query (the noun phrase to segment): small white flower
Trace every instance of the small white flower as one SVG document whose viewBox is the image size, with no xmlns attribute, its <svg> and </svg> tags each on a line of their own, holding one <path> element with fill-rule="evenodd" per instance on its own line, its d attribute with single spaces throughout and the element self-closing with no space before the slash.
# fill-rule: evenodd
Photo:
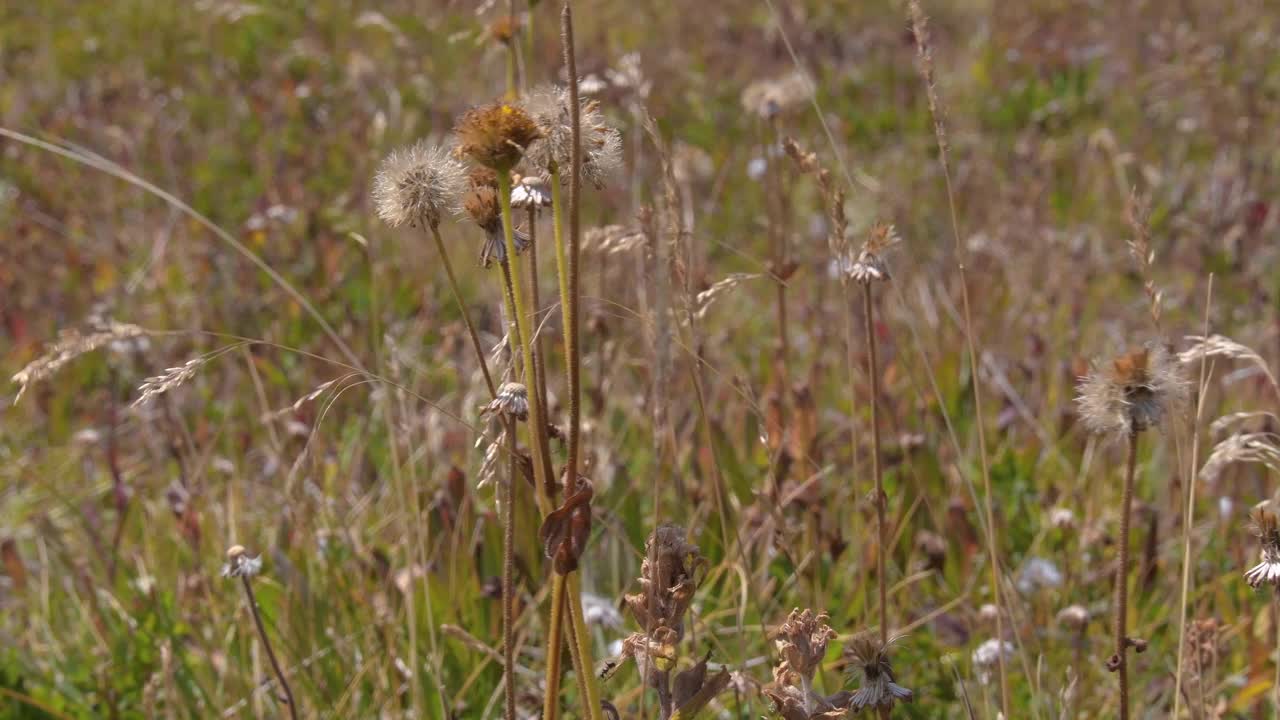
<svg viewBox="0 0 1280 720">
<path fill-rule="evenodd" d="M 1049 517 L 1050 524 L 1056 529 L 1065 530 L 1073 529 L 1076 525 L 1076 518 L 1074 512 L 1068 508 L 1056 507 L 1051 510 Z"/>
<path fill-rule="evenodd" d="M 1002 654 L 1005 660 L 1011 659 L 1014 649 L 1013 644 L 1004 640 L 998 640 L 993 638 L 986 641 L 977 647 L 972 654 L 972 660 L 979 672 L 979 679 L 984 685 L 991 681 L 991 669 L 998 665 Z"/>
<path fill-rule="evenodd" d="M 1023 567 L 1017 582 L 1018 590 L 1024 593 L 1031 593 L 1039 589 L 1060 587 L 1063 582 L 1063 574 L 1053 562 L 1043 558 L 1030 558 Z"/>
</svg>

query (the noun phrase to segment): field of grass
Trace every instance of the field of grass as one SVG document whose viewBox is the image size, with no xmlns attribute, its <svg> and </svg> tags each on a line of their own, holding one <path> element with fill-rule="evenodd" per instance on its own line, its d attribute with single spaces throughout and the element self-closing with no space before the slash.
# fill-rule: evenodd
<svg viewBox="0 0 1280 720">
<path fill-rule="evenodd" d="M 513 223 L 535 231 L 534 249 L 512 263 L 537 373 L 524 374 L 524 342 L 510 341 L 503 270 L 480 263 L 486 233 L 465 213 L 445 215 L 438 228 L 457 277 L 459 304 L 427 223 L 388 227 L 373 192 L 383 158 L 420 140 L 446 145 L 467 109 L 567 79 L 556 0 L 42 1 L 0 7 L 0 378 L 15 380 L 0 390 L 0 718 L 358 718 L 572 718 L 841 718 L 891 678 L 914 697 L 860 715 L 907 718 L 1272 718 L 1280 711 L 1280 541 L 1266 503 L 1280 503 L 1280 384 L 1280 7 L 1266 0 L 1147 2 L 921 0 L 928 43 L 905 0 L 744 0 L 572 3 L 578 86 L 622 139 L 618 169 L 581 187 L 577 275 L 559 272 L 552 208 Z M 551 423 L 519 422 L 517 471 L 460 306 L 473 322 L 495 383 L 522 378 Z M 581 487 L 553 487 L 567 462 L 591 483 L 590 503 L 546 516 Z M 1125 671 L 1114 673 L 1117 568 L 1127 590 Z M 579 344 L 566 349 L 564 308 L 576 309 Z M 1245 582 L 1259 560 L 1277 563 L 1277 579 Z M 1095 403 L 1077 403 L 1082 377 L 1094 372 Z M 504 698 L 505 653 L 510 652 L 513 699 Z M 1141 433 L 1138 412 L 1162 415 Z"/>
</svg>

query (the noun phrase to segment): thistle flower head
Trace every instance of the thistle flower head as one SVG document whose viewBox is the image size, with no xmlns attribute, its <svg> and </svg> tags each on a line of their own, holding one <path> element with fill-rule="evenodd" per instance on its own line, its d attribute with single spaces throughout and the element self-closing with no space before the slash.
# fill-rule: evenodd
<svg viewBox="0 0 1280 720">
<path fill-rule="evenodd" d="M 441 217 L 455 205 L 464 188 L 464 168 L 445 148 L 419 141 L 410 147 L 392 152 L 381 164 L 375 177 L 372 194 L 379 217 L 392 227 L 422 223 L 432 227 L 438 226 Z"/>
<path fill-rule="evenodd" d="M 1095 366 L 1080 382 L 1076 401 L 1083 421 L 1091 432 L 1102 435 L 1127 435 L 1158 426 L 1169 412 L 1182 406 L 1187 397 L 1187 384 L 1182 376 L 1180 364 L 1161 345 L 1152 343 L 1113 359 L 1108 366 Z"/>
<path fill-rule="evenodd" d="M 493 414 L 502 419 L 511 418 L 521 421 L 527 421 L 529 412 L 528 395 L 526 386 L 522 384 L 513 382 L 506 382 L 498 390 L 497 395 L 482 409 L 481 414 Z"/>
<path fill-rule="evenodd" d="M 233 545 L 226 552 L 227 563 L 222 566 L 221 575 L 228 578 L 243 577 L 251 577 L 261 572 L 262 564 L 261 557 L 250 557 L 246 549 L 240 545 Z"/>
<path fill-rule="evenodd" d="M 1255 589 L 1264 584 L 1270 584 L 1280 593 L 1280 521 L 1275 513 L 1264 507 L 1260 506 L 1254 509 L 1251 514 L 1253 532 L 1259 539 L 1261 547 L 1261 562 L 1245 573 L 1246 582 Z"/>
<path fill-rule="evenodd" d="M 898 702 L 911 702 L 914 695 L 912 691 L 896 682 L 893 669 L 888 656 L 888 645 L 881 643 L 878 637 L 871 633 L 862 633 L 851 640 L 844 650 L 849 659 L 851 672 L 861 676 L 861 687 L 853 694 L 850 706 L 855 712 L 867 708 L 891 708 Z"/>
<path fill-rule="evenodd" d="M 541 135 L 538 127 L 522 107 L 511 103 L 494 103 L 473 108 L 462 115 L 454 128 L 458 143 L 457 153 L 497 172 L 507 172 L 517 164 L 528 146 Z"/>
<path fill-rule="evenodd" d="M 776 645 L 782 660 L 779 671 L 789 677 L 794 675 L 810 682 L 825 656 L 829 641 L 837 637 L 835 632 L 827 623 L 830 617 L 825 613 L 814 614 L 811 610 L 794 609 L 778 630 L 775 640 Z"/>
<path fill-rule="evenodd" d="M 544 86 L 531 91 L 526 102 L 529 112 L 541 133 L 541 137 L 529 145 L 526 154 L 527 162 L 538 172 L 559 168 L 568 169 L 572 160 L 573 135 L 570 93 L 566 88 L 555 86 Z M 621 134 L 606 124 L 598 100 L 580 100 L 579 120 L 582 146 L 582 175 L 599 189 L 609 175 L 621 165 Z M 568 177 L 566 172 L 561 174 L 562 182 Z"/>
<path fill-rule="evenodd" d="M 872 228 L 857 257 L 849 267 L 849 277 L 858 283 L 870 283 L 874 281 L 886 281 L 891 278 L 883 257 L 889 249 L 898 242 L 899 238 L 893 225 L 877 222 Z"/>
</svg>

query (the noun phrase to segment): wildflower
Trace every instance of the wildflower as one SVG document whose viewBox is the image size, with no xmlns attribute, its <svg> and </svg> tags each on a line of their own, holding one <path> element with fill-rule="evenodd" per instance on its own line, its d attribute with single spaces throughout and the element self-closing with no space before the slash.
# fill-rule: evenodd
<svg viewBox="0 0 1280 720">
<path fill-rule="evenodd" d="M 825 656 L 828 642 L 836 637 L 836 633 L 827 623 L 829 616 L 825 613 L 814 614 L 809 608 L 802 611 L 797 608 L 793 610 L 779 629 L 775 641 L 779 653 L 783 660 L 779 667 L 783 674 L 793 674 L 810 682 Z"/>
<path fill-rule="evenodd" d="M 516 208 L 533 209 L 550 206 L 553 202 L 549 187 L 545 178 L 538 176 L 523 176 L 518 182 L 514 184 L 511 193 L 511 205 Z"/>
<path fill-rule="evenodd" d="M 471 158 L 474 162 L 499 172 L 509 171 L 521 158 L 528 146 L 542 134 L 527 112 L 520 106 L 508 103 L 495 103 L 477 107 L 468 111 L 458 120 L 455 130 L 458 142 L 457 154 Z"/>
<path fill-rule="evenodd" d="M 985 685 L 991 681 L 991 671 L 999 664 L 1002 654 L 1005 660 L 1011 659 L 1013 652 L 1013 645 L 1009 641 L 992 638 L 984 642 L 976 648 L 972 654 L 972 662 L 978 669 L 980 681 Z"/>
<path fill-rule="evenodd" d="M 1061 587 L 1063 580 L 1063 574 L 1053 562 L 1044 558 L 1033 557 L 1028 560 L 1021 570 L 1017 582 L 1018 589 L 1024 593 L 1031 593 L 1040 589 Z"/>
<path fill-rule="evenodd" d="M 421 223 L 433 228 L 438 226 L 442 216 L 455 205 L 463 190 L 464 167 L 441 146 L 419 142 L 406 149 L 394 151 L 382 162 L 374 180 L 373 197 L 379 217 L 390 226 L 415 225 Z"/>
<path fill-rule="evenodd" d="M 513 382 L 506 382 L 498 390 L 497 395 L 482 409 L 481 414 L 493 414 L 502 419 L 511 418 L 521 421 L 527 421 L 529 412 L 528 397 L 527 389 L 525 385 Z"/>
<path fill-rule="evenodd" d="M 1080 381 L 1076 402 L 1083 421 L 1091 432 L 1102 435 L 1122 435 L 1135 434 L 1159 425 L 1170 411 L 1181 406 L 1186 399 L 1187 385 L 1176 360 L 1159 344 L 1149 344 L 1112 360 L 1109 367 L 1095 367 Z"/>
<path fill-rule="evenodd" d="M 894 672 L 888 657 L 888 644 L 882 644 L 873 633 L 863 633 L 852 639 L 845 651 L 852 661 L 851 670 L 862 675 L 862 686 L 853 694 L 849 706 L 856 712 L 866 708 L 880 708 L 891 709 L 897 702 L 912 702 L 913 692 L 895 681 Z"/>
<path fill-rule="evenodd" d="M 741 102 L 744 109 L 766 120 L 770 120 L 785 111 L 809 101 L 813 94 L 813 86 L 809 78 L 803 73 L 796 71 L 780 77 L 759 80 L 748 85 L 741 94 Z"/>
<path fill-rule="evenodd" d="M 1264 584 L 1270 584 L 1280 593 L 1280 524 L 1275 513 L 1262 507 L 1256 507 L 1251 514 L 1254 532 L 1261 544 L 1261 562 L 1245 573 L 1246 582 L 1255 589 Z"/>
<path fill-rule="evenodd" d="M 858 283 L 889 280 L 890 276 L 883 258 L 885 252 L 899 240 L 894 226 L 877 222 L 872 228 L 856 259 L 849 268 L 849 276 Z"/>
<path fill-rule="evenodd" d="M 529 164 L 539 171 L 549 171 L 569 167 L 572 160 L 573 134 L 569 92 L 565 87 L 546 86 L 530 91 L 526 105 L 542 136 L 529 145 L 525 156 Z M 605 123 L 598 100 L 580 101 L 579 122 L 581 133 L 582 173 L 595 187 L 600 188 L 609 175 L 621 165 L 621 134 Z"/>
<path fill-rule="evenodd" d="M 1076 518 L 1074 512 L 1068 508 L 1056 507 L 1050 511 L 1049 518 L 1049 522 L 1051 526 L 1057 529 L 1066 531 L 1073 530 L 1076 526 Z"/>
<path fill-rule="evenodd" d="M 241 577 L 251 577 L 258 574 L 261 570 L 262 564 L 261 557 L 249 557 L 246 549 L 240 545 L 234 545 L 227 550 L 226 556 L 228 562 L 222 567 L 221 575 L 228 578 Z"/>
<path fill-rule="evenodd" d="M 495 260 L 500 263 L 506 262 L 506 248 L 500 207 L 496 190 L 488 186 L 475 187 L 466 197 L 463 206 L 464 210 L 480 227 L 485 233 L 485 240 L 481 253 L 481 263 L 483 267 L 490 267 Z M 517 229 L 513 233 L 513 238 L 517 252 L 521 252 L 529 245 L 529 235 Z"/>
</svg>

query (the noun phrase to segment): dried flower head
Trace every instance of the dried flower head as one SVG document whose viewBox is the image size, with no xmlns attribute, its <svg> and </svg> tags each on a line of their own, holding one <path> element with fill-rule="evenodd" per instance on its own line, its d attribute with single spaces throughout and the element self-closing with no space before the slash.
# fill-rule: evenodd
<svg viewBox="0 0 1280 720">
<path fill-rule="evenodd" d="M 502 263 L 506 261 L 506 248 L 500 206 L 496 190 L 488 186 L 477 186 L 464 197 L 463 208 L 466 213 L 486 234 L 480 257 L 481 265 L 488 268 L 495 262 Z M 529 246 L 529 235 L 517 229 L 512 232 L 517 253 L 522 252 Z"/>
<path fill-rule="evenodd" d="M 1255 589 L 1264 584 L 1270 584 L 1280 593 L 1280 524 L 1275 513 L 1260 505 L 1251 512 L 1252 531 L 1259 539 L 1261 547 L 1261 562 L 1245 573 L 1246 582 Z"/>
<path fill-rule="evenodd" d="M 1095 434 L 1121 436 L 1140 432 L 1159 425 L 1169 412 L 1181 407 L 1186 400 L 1187 384 L 1182 376 L 1180 364 L 1160 345 L 1153 343 L 1120 356 L 1104 367 L 1095 366 L 1079 384 L 1077 402 L 1079 412 L 1087 428 Z"/>
<path fill-rule="evenodd" d="M 528 395 L 526 386 L 522 384 L 513 382 L 506 382 L 498 390 L 497 395 L 482 409 L 481 414 L 493 414 L 502 419 L 511 418 L 521 421 L 527 421 L 529 412 Z"/>
<path fill-rule="evenodd" d="M 493 169 L 483 166 L 474 166 L 467 172 L 467 178 L 469 189 L 487 188 L 498 189 L 498 175 Z"/>
<path fill-rule="evenodd" d="M 677 640 L 683 635 L 683 617 L 690 605 L 707 563 L 696 546 L 686 541 L 684 528 L 673 525 L 664 525 L 657 528 L 646 543 L 646 556 L 642 564 L 640 581 L 642 592 L 625 596 L 624 600 L 639 627 L 669 628 L 676 633 Z"/>
<path fill-rule="evenodd" d="M 544 548 L 544 555 L 552 560 L 553 568 L 557 573 L 563 575 L 578 569 L 579 560 L 590 537 L 592 523 L 591 504 L 593 496 L 593 486 L 587 478 L 579 476 L 574 488 L 568 492 L 561 506 L 547 515 L 539 531 L 539 536 Z"/>
<path fill-rule="evenodd" d="M 794 676 L 808 682 L 812 679 L 824 658 L 829 641 L 837 637 L 835 632 L 827 623 L 830 617 L 825 613 L 814 614 L 811 610 L 793 609 L 786 620 L 780 627 L 775 638 L 775 642 L 782 660 L 778 671 L 788 678 Z"/>
<path fill-rule="evenodd" d="M 222 568 L 221 573 L 223 577 L 251 577 L 261 572 L 262 562 L 260 557 L 250 557 L 246 549 L 239 545 L 233 545 L 226 552 L 227 563 Z"/>
<path fill-rule="evenodd" d="M 544 86 L 531 91 L 526 104 L 541 133 L 541 137 L 529 145 L 526 154 L 527 162 L 539 172 L 569 167 L 572 159 L 572 121 L 569 90 L 556 86 Z M 609 175 L 621 165 L 621 134 L 605 123 L 598 100 L 580 100 L 579 120 L 581 131 L 582 175 L 600 189 Z M 567 172 L 561 174 L 562 183 L 567 181 Z"/>
<path fill-rule="evenodd" d="M 498 172 L 507 172 L 518 163 L 528 146 L 541 135 L 539 128 L 521 106 L 509 103 L 494 103 L 473 108 L 464 113 L 454 128 L 458 143 L 457 153 Z"/>
<path fill-rule="evenodd" d="M 444 214 L 454 207 L 463 190 L 464 168 L 444 147 L 419 142 L 407 148 L 394 151 L 382 162 L 375 177 L 372 194 L 379 217 L 392 227 L 422 223 L 436 228 Z"/>
<path fill-rule="evenodd" d="M 856 259 L 849 267 L 849 277 L 858 283 L 869 283 L 875 281 L 887 281 L 890 277 L 887 266 L 884 261 L 884 256 L 888 249 L 898 242 L 899 238 L 893 225 L 876 222 L 869 233 Z"/>
<path fill-rule="evenodd" d="M 845 648 L 851 672 L 861 675 L 861 687 L 853 694 L 850 705 L 855 712 L 867 708 L 882 708 L 891 709 L 897 702 L 912 702 L 913 691 L 896 683 L 893 669 L 888 656 L 888 645 L 882 643 L 874 633 L 867 632 L 854 637 Z"/>
<path fill-rule="evenodd" d="M 841 720 L 848 716 L 850 704 L 853 694 L 845 690 L 829 696 L 823 696 L 811 689 L 806 689 L 775 681 L 763 687 L 761 692 L 772 701 L 775 714 L 785 720 Z"/>
<path fill-rule="evenodd" d="M 525 176 L 513 185 L 511 193 L 511 203 L 513 207 L 525 209 L 534 209 L 551 206 L 552 202 L 551 190 L 546 178 L 539 176 Z"/>
<path fill-rule="evenodd" d="M 1083 606 L 1078 604 L 1074 604 L 1064 608 L 1058 612 L 1056 616 L 1057 622 L 1066 627 L 1076 631 L 1080 631 L 1087 627 L 1090 617 L 1089 611 Z"/>
<path fill-rule="evenodd" d="M 744 110 L 767 120 L 809 101 L 813 95 L 813 84 L 806 74 L 796 71 L 782 76 L 755 81 L 747 86 L 742 92 L 741 101 Z"/>
</svg>

